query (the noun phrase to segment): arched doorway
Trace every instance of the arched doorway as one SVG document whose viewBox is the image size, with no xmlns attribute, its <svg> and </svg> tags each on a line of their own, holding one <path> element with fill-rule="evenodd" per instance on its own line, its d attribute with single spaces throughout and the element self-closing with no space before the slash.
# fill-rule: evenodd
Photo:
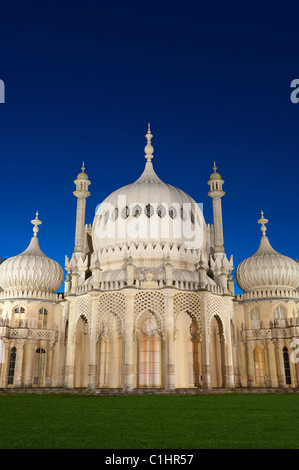
<svg viewBox="0 0 299 470">
<path fill-rule="evenodd" d="M 175 384 L 176 388 L 182 388 L 197 387 L 201 386 L 201 376 L 200 355 L 201 345 L 199 335 L 199 329 L 197 324 L 187 312 L 183 312 L 178 315 L 176 322 L 175 349 L 176 371 L 176 377 Z"/>
</svg>

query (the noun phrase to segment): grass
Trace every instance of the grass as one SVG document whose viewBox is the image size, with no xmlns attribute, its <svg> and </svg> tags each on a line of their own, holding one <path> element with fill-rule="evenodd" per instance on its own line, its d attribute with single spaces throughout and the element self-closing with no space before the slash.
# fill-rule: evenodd
<svg viewBox="0 0 299 470">
<path fill-rule="evenodd" d="M 0 395 L 0 449 L 7 449 L 299 449 L 299 394 L 249 394 L 195 395 L 190 396 L 178 395 L 113 396 L 30 394 Z"/>
</svg>

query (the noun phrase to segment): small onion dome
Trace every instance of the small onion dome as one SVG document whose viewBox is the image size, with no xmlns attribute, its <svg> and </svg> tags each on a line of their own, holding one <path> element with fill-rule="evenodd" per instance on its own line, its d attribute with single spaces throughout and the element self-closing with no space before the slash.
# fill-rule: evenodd
<svg viewBox="0 0 299 470">
<path fill-rule="evenodd" d="M 5 260 L 0 266 L 0 285 L 4 291 L 9 291 L 13 290 L 22 291 L 35 291 L 47 293 L 54 293 L 58 290 L 62 283 L 64 278 L 64 274 L 60 265 L 55 261 L 49 258 L 41 251 L 37 237 L 38 227 L 42 222 L 38 219 L 38 212 L 36 218 L 32 222 L 34 225 L 34 234 L 28 247 L 25 251 L 18 255 Z"/>
<path fill-rule="evenodd" d="M 77 175 L 77 179 L 88 179 L 88 175 L 85 173 L 85 169 L 84 162 L 83 160 L 83 164 L 81 168 L 82 172 Z"/>
<path fill-rule="evenodd" d="M 220 180 L 222 179 L 220 174 L 216 172 L 217 168 L 215 162 L 214 163 L 214 168 L 213 166 L 214 173 L 211 174 L 210 179 L 211 180 Z"/>
<path fill-rule="evenodd" d="M 261 229 L 263 234 L 259 248 L 256 253 L 247 259 L 240 263 L 236 270 L 236 279 L 239 286 L 244 292 L 252 292 L 260 290 L 273 289 L 279 289 L 296 290 L 299 286 L 299 266 L 297 262 L 292 259 L 277 252 L 271 246 L 267 236 L 265 235 L 266 229 L 265 225 L 268 221 L 264 216 L 262 211 L 262 218 L 257 222 L 262 225 Z"/>
</svg>

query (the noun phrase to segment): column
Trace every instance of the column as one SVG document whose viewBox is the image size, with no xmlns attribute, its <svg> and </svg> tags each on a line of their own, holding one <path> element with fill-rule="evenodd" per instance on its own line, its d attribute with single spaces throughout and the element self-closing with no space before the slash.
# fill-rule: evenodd
<svg viewBox="0 0 299 470">
<path fill-rule="evenodd" d="M 126 296 L 126 308 L 125 331 L 125 345 L 124 378 L 124 390 L 131 391 L 134 387 L 134 339 L 133 335 L 134 323 L 134 293 L 129 292 Z"/>
<path fill-rule="evenodd" d="M 52 386 L 53 368 L 53 354 L 54 344 L 53 342 L 49 342 L 45 347 L 45 348 L 47 352 L 46 373 L 45 376 L 45 385 L 46 387 L 50 387 Z"/>
<path fill-rule="evenodd" d="M 14 378 L 14 387 L 20 387 L 22 386 L 23 366 L 23 362 L 24 344 L 24 340 L 19 340 L 17 343 L 16 348 L 17 350 L 15 367 Z"/>
<path fill-rule="evenodd" d="M 31 388 L 32 386 L 33 371 L 34 361 L 34 354 L 36 349 L 34 340 L 31 341 L 29 340 L 26 345 L 25 354 L 26 360 L 24 374 L 24 387 L 28 387 Z"/>
<path fill-rule="evenodd" d="M 227 363 L 226 364 L 226 383 L 229 388 L 235 388 L 234 371 L 233 355 L 232 348 L 232 341 L 231 326 L 229 318 L 227 322 L 227 329 L 226 327 L 227 334 L 226 336 L 227 344 L 225 349 L 227 350 L 226 359 Z"/>
<path fill-rule="evenodd" d="M 97 368 L 98 370 L 97 363 L 97 330 L 98 308 L 98 295 L 92 297 L 92 312 L 90 328 L 90 350 L 89 355 L 88 378 L 88 388 L 92 390 L 97 387 Z"/>
<path fill-rule="evenodd" d="M 9 364 L 10 360 L 11 344 L 6 338 L 3 338 L 4 348 L 4 361 L 2 365 L 1 374 L 1 384 L 0 388 L 4 388 L 7 387 Z"/>
<path fill-rule="evenodd" d="M 275 342 L 275 353 L 276 357 L 277 369 L 278 387 L 282 387 L 285 388 L 285 375 L 283 359 L 282 343 L 282 339 L 276 339 Z"/>
<path fill-rule="evenodd" d="M 75 312 L 74 303 L 71 302 L 69 312 L 69 328 L 68 332 L 67 351 L 66 355 L 65 376 L 65 384 L 66 388 L 74 388 L 74 371 L 75 349 L 75 317 L 74 319 Z"/>
<path fill-rule="evenodd" d="M 166 293 L 165 302 L 165 312 L 166 316 L 165 323 L 165 328 L 167 359 L 166 357 L 167 362 L 166 367 L 166 390 L 175 390 L 175 369 L 174 346 L 174 328 L 173 297 L 173 293 Z"/>
<path fill-rule="evenodd" d="M 270 362 L 269 345 L 267 340 L 265 339 L 263 342 L 264 348 L 264 352 L 265 370 L 265 383 L 266 387 L 271 387 L 272 385 L 271 377 Z"/>
<path fill-rule="evenodd" d="M 245 343 L 246 352 L 247 370 L 247 384 L 248 388 L 252 388 L 254 385 L 254 370 L 253 355 L 253 351 L 252 344 L 248 339 Z"/>
<path fill-rule="evenodd" d="M 202 385 L 204 389 L 211 389 L 212 387 L 211 381 L 210 364 L 209 338 L 208 333 L 208 322 L 206 308 L 206 300 L 204 297 L 201 302 L 202 336 L 201 359 L 202 381 Z"/>
</svg>

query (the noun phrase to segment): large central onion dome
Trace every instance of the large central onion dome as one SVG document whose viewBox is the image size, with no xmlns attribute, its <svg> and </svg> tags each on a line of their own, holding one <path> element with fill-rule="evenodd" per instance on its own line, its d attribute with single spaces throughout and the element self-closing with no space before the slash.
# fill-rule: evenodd
<svg viewBox="0 0 299 470">
<path fill-rule="evenodd" d="M 161 263 L 161 249 L 168 250 L 184 250 L 190 254 L 196 251 L 198 260 L 198 253 L 204 245 L 206 240 L 205 222 L 201 211 L 197 203 L 185 192 L 169 184 L 164 183 L 156 174 L 152 165 L 153 149 L 151 142 L 152 135 L 149 128 L 146 135 L 147 143 L 145 150 L 146 165 L 143 173 L 135 182 L 119 189 L 106 198 L 98 208 L 93 224 L 93 244 L 95 251 L 99 253 L 101 258 L 110 251 L 110 256 L 118 249 L 122 250 L 127 249 L 128 254 L 134 255 L 133 251 L 139 247 L 139 257 L 146 256 L 146 251 L 141 249 L 151 247 L 149 255 L 153 260 L 157 254 Z"/>
<path fill-rule="evenodd" d="M 34 234 L 28 247 L 25 251 L 18 255 L 5 260 L 0 266 L 0 285 L 4 291 L 12 291 L 26 293 L 32 292 L 41 293 L 54 293 L 58 290 L 62 283 L 64 278 L 64 274 L 62 268 L 56 261 L 49 258 L 41 251 L 37 237 L 38 227 L 42 222 L 38 219 L 38 212 L 35 219 L 32 222 L 34 226 Z"/>
<path fill-rule="evenodd" d="M 297 262 L 292 259 L 277 252 L 271 246 L 267 236 L 265 235 L 266 229 L 265 225 L 268 221 L 261 212 L 262 218 L 257 222 L 261 224 L 262 236 L 259 248 L 255 254 L 241 262 L 237 268 L 235 274 L 238 285 L 245 293 L 250 292 L 255 292 L 269 290 L 282 290 L 295 291 L 299 286 L 299 266 Z"/>
</svg>

